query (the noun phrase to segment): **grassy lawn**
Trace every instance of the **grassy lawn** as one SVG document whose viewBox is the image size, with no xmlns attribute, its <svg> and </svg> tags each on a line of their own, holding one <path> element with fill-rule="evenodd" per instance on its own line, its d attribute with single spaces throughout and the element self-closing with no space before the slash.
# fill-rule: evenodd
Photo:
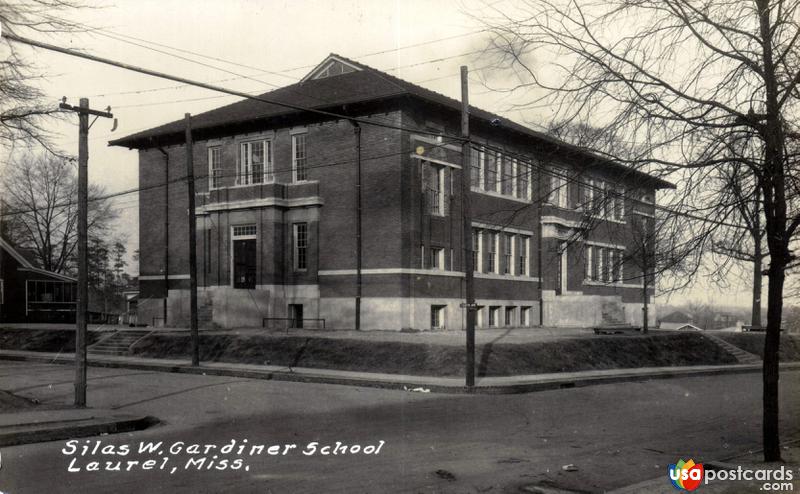
<svg viewBox="0 0 800 494">
<path fill-rule="evenodd" d="M 201 360 L 245 363 L 417 375 L 462 376 L 465 363 L 464 351 L 461 347 L 418 343 L 365 341 L 352 339 L 329 339 L 318 337 L 299 337 L 203 335 L 201 339 Z M 618 336 L 595 336 L 534 343 L 478 345 L 476 354 L 479 376 L 500 376 L 588 370 L 664 366 L 707 365 L 736 363 L 735 358 L 698 334 L 677 333 L 673 334 Z M 144 357 L 186 358 L 189 351 L 189 337 L 185 334 L 154 334 L 136 344 L 132 353 Z"/>
<path fill-rule="evenodd" d="M 763 358 L 765 335 L 764 333 L 754 333 L 719 333 L 717 336 L 740 348 Z M 781 338 L 779 356 L 781 362 L 800 361 L 800 336 L 782 333 Z"/>
</svg>

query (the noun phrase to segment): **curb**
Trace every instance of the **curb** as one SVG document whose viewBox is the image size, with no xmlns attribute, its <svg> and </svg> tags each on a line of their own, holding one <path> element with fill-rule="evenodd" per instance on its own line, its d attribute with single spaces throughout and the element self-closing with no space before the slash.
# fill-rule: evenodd
<svg viewBox="0 0 800 494">
<path fill-rule="evenodd" d="M 92 423 L 86 424 L 77 424 L 48 427 L 43 424 L 27 424 L 8 426 L 9 429 L 22 429 L 8 432 L 0 432 L 0 447 L 5 447 L 26 444 L 94 436 L 105 434 L 123 433 L 143 430 L 159 423 L 158 419 L 152 416 L 130 417 L 114 419 L 99 419 Z"/>
<path fill-rule="evenodd" d="M 473 389 L 457 383 L 458 378 L 450 378 L 454 384 L 441 384 L 425 379 L 437 379 L 424 376 L 399 376 L 395 379 L 387 379 L 382 376 L 371 376 L 367 373 L 363 376 L 332 375 L 313 369 L 299 369 L 284 371 L 224 367 L 225 363 L 215 362 L 213 366 L 193 367 L 187 364 L 116 360 L 94 357 L 87 363 L 94 367 L 118 368 L 201 375 L 208 375 L 294 382 L 329 384 L 450 394 L 515 394 L 625 382 L 650 381 L 648 380 L 760 372 L 763 367 L 759 364 L 745 364 L 718 366 L 706 366 L 675 368 L 655 368 L 631 369 L 624 373 L 610 374 L 599 371 L 585 371 L 585 376 L 578 375 L 545 377 L 530 376 L 529 382 L 523 377 L 510 378 L 518 382 L 481 384 L 480 380 Z M 54 364 L 72 364 L 75 357 L 60 355 L 56 357 L 18 353 L 11 354 L 0 351 L 0 360 L 44 362 Z M 800 363 L 781 363 L 780 368 L 785 371 L 800 370 Z M 484 380 L 497 381 L 503 377 L 484 378 Z"/>
</svg>

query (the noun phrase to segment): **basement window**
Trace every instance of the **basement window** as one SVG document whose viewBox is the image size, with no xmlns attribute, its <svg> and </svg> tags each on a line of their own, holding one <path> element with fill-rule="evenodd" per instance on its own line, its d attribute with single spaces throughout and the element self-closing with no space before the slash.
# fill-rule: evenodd
<svg viewBox="0 0 800 494">
<path fill-rule="evenodd" d="M 442 305 L 431 305 L 431 329 L 444 329 L 445 325 L 444 318 L 445 320 L 445 312 L 446 306 Z"/>
<path fill-rule="evenodd" d="M 498 327 L 499 323 L 500 311 L 500 306 L 490 306 L 488 313 L 488 327 Z"/>
<path fill-rule="evenodd" d="M 531 306 L 524 306 L 520 308 L 520 326 L 527 327 L 531 325 L 530 315 L 531 311 Z"/>
<path fill-rule="evenodd" d="M 515 317 L 516 307 L 514 306 L 509 306 L 505 308 L 505 320 L 504 322 L 505 326 L 509 327 L 515 325 L 515 320 L 514 322 Z"/>
</svg>

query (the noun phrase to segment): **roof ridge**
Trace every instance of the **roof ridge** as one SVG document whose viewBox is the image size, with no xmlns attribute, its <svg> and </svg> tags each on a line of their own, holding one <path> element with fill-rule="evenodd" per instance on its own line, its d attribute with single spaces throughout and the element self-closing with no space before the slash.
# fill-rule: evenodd
<svg viewBox="0 0 800 494">
<path fill-rule="evenodd" d="M 271 95 L 274 100 L 285 98 L 292 92 L 301 98 L 292 102 L 295 108 L 314 109 L 360 102 L 385 100 L 406 95 L 456 111 L 460 111 L 461 101 L 390 74 L 353 59 L 331 52 L 311 73 L 330 59 L 338 58 L 341 62 L 357 66 L 360 70 L 321 79 L 307 79 L 263 93 L 258 96 L 266 98 Z M 469 109 L 471 117 L 494 125 L 494 120 L 499 120 L 503 128 L 529 138 L 601 161 L 606 162 L 615 167 L 653 180 L 659 188 L 669 187 L 674 189 L 674 185 L 662 179 L 600 155 L 594 152 L 532 128 L 507 117 L 470 105 Z M 196 123 L 195 129 L 209 129 L 272 118 L 291 112 L 302 112 L 298 109 L 282 112 L 262 105 L 281 106 L 277 103 L 245 104 L 249 101 L 245 99 L 192 116 Z M 179 139 L 183 134 L 183 120 L 178 120 L 111 141 L 109 145 L 120 145 L 130 147 L 153 147 L 155 137 L 164 137 L 167 141 Z M 334 102 L 323 97 L 334 92 Z M 308 99 L 320 101 L 324 104 L 309 104 Z M 383 86 L 375 81 L 383 81 Z"/>
</svg>

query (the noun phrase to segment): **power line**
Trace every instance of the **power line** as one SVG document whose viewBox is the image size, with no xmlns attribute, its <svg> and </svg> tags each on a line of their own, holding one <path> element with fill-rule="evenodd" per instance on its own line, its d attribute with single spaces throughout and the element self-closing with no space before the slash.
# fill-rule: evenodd
<svg viewBox="0 0 800 494">
<path fill-rule="evenodd" d="M 132 188 L 89 198 L 89 202 L 101 201 L 123 196 L 130 194 L 159 188 L 168 185 L 188 180 L 188 176 L 183 176 L 167 181 L 140 187 Z M 356 159 L 347 159 L 338 161 L 305 166 L 305 170 L 339 166 L 354 163 Z M 361 161 L 369 161 L 403 155 L 408 153 L 408 151 L 395 151 L 395 152 L 372 156 L 361 157 Z M 46 207 L 37 208 L 4 212 L 0 217 L 16 216 L 22 214 L 29 214 Z M 73 201 L 68 201 L 57 205 L 49 206 L 49 208 L 63 208 L 78 204 Z M 286 173 L 291 173 L 298 169 L 296 166 L 291 168 L 279 170 L 273 170 L 273 174 Z M 223 178 L 238 177 L 248 175 L 239 173 L 216 175 Z M 207 174 L 196 175 L 195 180 L 209 179 L 211 175 Z M 450 143 L 440 143 L 429 145 L 432 149 L 448 145 Z M 253 186 L 269 185 L 270 181 L 259 184 L 249 184 Z"/>
<path fill-rule="evenodd" d="M 261 96 L 254 96 L 246 93 L 208 84 L 182 77 L 176 76 L 98 56 L 78 52 L 4 32 L 1 36 L 17 43 L 25 44 L 112 66 L 135 72 L 196 86 L 210 90 L 233 95 L 299 111 L 303 111 L 332 118 L 346 120 L 362 124 L 404 131 L 412 131 L 438 137 L 446 137 L 451 139 L 464 140 L 459 136 L 454 136 L 422 129 L 411 129 L 401 126 L 382 123 L 366 118 L 350 116 L 275 100 Z"/>
<path fill-rule="evenodd" d="M 124 42 L 130 42 L 117 37 L 127 38 L 173 50 L 224 63 L 254 70 L 259 71 L 259 75 L 268 74 L 296 80 L 294 76 L 289 76 L 282 72 L 269 70 L 260 67 L 256 67 L 225 59 L 216 57 L 185 49 L 164 44 L 153 41 L 132 36 L 104 29 L 98 29 L 97 32 L 102 35 Z M 244 78 L 249 76 L 240 76 Z M 161 52 L 170 55 L 168 53 Z"/>
<path fill-rule="evenodd" d="M 574 175 L 567 173 L 560 173 L 518 153 L 509 152 L 500 147 L 477 143 L 471 140 L 471 148 L 481 151 L 488 149 L 498 153 L 514 157 L 517 161 L 528 165 L 531 170 L 535 169 L 541 173 L 550 177 L 561 178 L 566 182 L 581 186 L 591 190 L 607 193 L 608 189 L 580 180 Z M 670 214 L 720 226 L 725 226 L 740 229 L 744 228 L 743 226 L 703 217 L 687 212 L 677 210 L 631 197 L 628 197 L 631 201 L 646 205 Z M 498 185 L 507 180 L 519 178 L 519 174 L 514 176 L 497 180 Z M 626 172 L 631 173 L 637 171 L 626 167 Z M 620 185 L 620 182 L 615 182 L 615 185 Z"/>
<path fill-rule="evenodd" d="M 201 57 L 247 68 L 251 68 L 258 71 L 255 75 L 272 74 L 290 78 L 297 81 L 297 78 L 290 76 L 285 76 L 282 74 L 302 69 L 314 68 L 318 64 L 305 65 L 274 71 L 267 70 L 195 52 L 188 50 L 138 38 L 131 36 L 106 30 L 94 29 L 97 31 L 103 31 L 136 40 L 167 48 Z M 394 52 L 454 39 L 476 35 L 487 31 L 487 28 L 466 33 L 434 39 L 404 46 L 358 55 L 354 58 L 366 58 L 387 53 Z M 140 94 L 165 90 L 180 89 L 191 85 L 188 84 L 181 84 L 181 85 L 120 92 L 92 95 L 92 97 L 105 97 L 115 95 Z M 237 80 L 247 76 L 237 77 L 210 81 L 211 84 Z M 396 67 L 388 70 L 393 70 L 406 67 Z"/>
<path fill-rule="evenodd" d="M 339 119 L 343 119 L 369 125 L 404 131 L 411 131 L 439 137 L 444 137 L 460 142 L 465 141 L 463 137 L 420 129 L 411 129 L 401 126 L 383 123 L 368 119 L 344 115 L 317 109 L 300 106 L 268 99 L 261 96 L 254 96 L 241 92 L 151 70 L 105 58 L 78 52 L 6 33 L 2 33 L 2 36 L 12 41 L 53 51 L 124 69 L 191 85 L 244 98 L 251 99 L 296 110 L 308 112 Z M 687 213 L 652 204 L 656 208 L 667 212 L 702 221 L 719 224 L 724 226 L 741 227 L 733 224 L 719 222 Z M 508 153 L 504 150 L 499 151 L 516 156 L 518 160 L 544 171 L 539 165 L 517 153 Z M 130 193 L 137 190 L 132 190 L 124 193 Z M 583 184 L 589 187 L 593 186 L 589 184 Z M 571 180 L 575 178 L 564 177 Z M 490 145 L 485 147 L 491 149 Z"/>
<path fill-rule="evenodd" d="M 487 149 L 500 154 L 513 157 L 520 163 L 528 165 L 528 172 L 519 172 L 515 175 L 502 178 L 498 177 L 495 182 L 498 186 L 509 180 L 515 180 L 526 174 L 532 185 L 533 170 L 538 171 L 541 175 L 564 179 L 565 184 L 570 183 L 607 194 L 608 189 L 599 186 L 579 179 L 574 175 L 559 172 L 534 161 L 517 153 L 510 152 L 504 149 L 470 141 L 473 149 L 484 153 Z M 741 228 L 743 226 L 702 217 L 688 212 L 680 211 L 671 208 L 628 196 L 627 199 L 676 216 L 685 217 L 696 221 L 735 228 Z M 98 201 L 162 187 L 166 185 L 187 180 L 187 177 L 179 177 L 168 182 L 130 189 L 88 199 L 92 201 Z M 307 166 L 306 169 L 322 168 L 332 166 L 339 166 L 354 163 L 354 159 L 340 161 Z M 407 153 L 404 151 L 361 158 L 365 161 L 379 159 L 401 155 Z M 5 212 L 2 216 L 8 216 L 30 213 L 34 210 Z M 243 176 L 239 173 L 217 175 L 220 178 L 225 178 Z M 297 169 L 293 167 L 285 170 L 276 171 L 272 173 L 290 173 Z M 195 177 L 199 180 L 210 178 L 210 174 L 204 174 Z M 439 143 L 431 146 L 431 148 L 443 147 L 451 143 Z M 66 207 L 74 204 L 73 201 L 52 207 Z M 534 201 L 522 207 L 529 207 L 535 205 Z M 545 196 L 553 191 L 546 191 Z M 461 151 L 452 150 L 457 154 Z M 470 173 L 469 169 L 463 173 Z"/>
</svg>

